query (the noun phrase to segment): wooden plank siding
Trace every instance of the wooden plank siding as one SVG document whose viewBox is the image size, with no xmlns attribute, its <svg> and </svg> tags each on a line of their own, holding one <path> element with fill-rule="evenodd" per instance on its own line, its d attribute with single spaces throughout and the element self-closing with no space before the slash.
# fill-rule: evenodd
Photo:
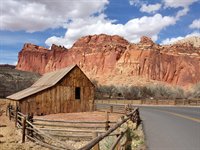
<svg viewBox="0 0 200 150">
<path fill-rule="evenodd" d="M 35 94 L 25 98 L 19 101 L 19 106 L 21 110 L 21 112 L 25 114 L 32 113 L 36 115 L 44 115 L 58 113 L 63 113 L 80 112 L 89 111 L 93 110 L 94 100 L 94 86 L 91 82 L 85 75 L 78 67 L 75 67 L 54 86 L 39 92 Z M 80 96 L 80 100 L 75 99 L 75 89 L 76 87 L 80 87 L 81 91 Z"/>
</svg>

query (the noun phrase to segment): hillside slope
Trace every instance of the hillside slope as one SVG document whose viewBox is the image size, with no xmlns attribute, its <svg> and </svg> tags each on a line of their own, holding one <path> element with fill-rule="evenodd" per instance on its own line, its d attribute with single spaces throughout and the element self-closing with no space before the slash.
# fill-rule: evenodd
<svg viewBox="0 0 200 150">
<path fill-rule="evenodd" d="M 15 66 L 5 65 L 0 65 L 0 98 L 4 98 L 9 95 L 26 88 L 32 85 L 40 76 L 38 73 L 34 73 L 17 70 L 16 71 Z"/>
</svg>

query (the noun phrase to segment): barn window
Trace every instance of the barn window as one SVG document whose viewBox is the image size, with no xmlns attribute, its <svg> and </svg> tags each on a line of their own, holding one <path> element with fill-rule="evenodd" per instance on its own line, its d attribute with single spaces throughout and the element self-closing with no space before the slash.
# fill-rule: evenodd
<svg viewBox="0 0 200 150">
<path fill-rule="evenodd" d="M 81 95 L 80 97 L 81 91 L 80 87 L 76 87 L 75 90 L 75 99 L 80 99 Z"/>
</svg>

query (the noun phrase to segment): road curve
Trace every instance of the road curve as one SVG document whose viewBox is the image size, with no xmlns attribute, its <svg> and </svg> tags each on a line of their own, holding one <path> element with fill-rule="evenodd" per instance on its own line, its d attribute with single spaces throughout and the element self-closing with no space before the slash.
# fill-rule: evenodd
<svg viewBox="0 0 200 150">
<path fill-rule="evenodd" d="M 158 107 L 160 106 L 152 107 L 146 107 L 142 106 L 138 109 L 140 109 L 140 115 L 143 121 L 144 130 L 145 134 L 147 149 L 150 150 L 200 150 L 200 107 Z"/>
</svg>

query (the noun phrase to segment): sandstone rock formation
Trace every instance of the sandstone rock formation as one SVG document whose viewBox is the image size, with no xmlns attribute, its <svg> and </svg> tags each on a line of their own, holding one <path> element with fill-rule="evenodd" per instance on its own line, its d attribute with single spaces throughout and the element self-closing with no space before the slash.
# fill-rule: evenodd
<svg viewBox="0 0 200 150">
<path fill-rule="evenodd" d="M 184 39 L 180 40 L 179 40 L 176 42 L 174 43 L 179 44 L 188 43 L 193 45 L 195 47 L 200 47 L 200 37 L 194 36 L 190 37 L 188 37 Z"/>
<path fill-rule="evenodd" d="M 112 36 L 101 34 L 102 35 L 86 36 L 81 38 L 75 42 L 73 46 L 69 49 L 60 46 L 52 45 L 50 50 L 31 44 L 25 44 L 22 50 L 19 54 L 17 69 L 35 72 L 42 74 L 54 70 L 65 67 L 72 64 L 78 64 L 82 69 L 90 78 L 98 80 L 101 84 L 122 84 L 127 85 L 144 83 L 155 81 L 163 81 L 174 85 L 187 86 L 191 84 L 194 84 L 200 81 L 200 47 L 195 47 L 191 44 L 178 44 L 163 46 L 157 44 L 147 37 L 142 37 L 140 42 L 137 44 L 130 43 L 118 35 Z"/>
</svg>

